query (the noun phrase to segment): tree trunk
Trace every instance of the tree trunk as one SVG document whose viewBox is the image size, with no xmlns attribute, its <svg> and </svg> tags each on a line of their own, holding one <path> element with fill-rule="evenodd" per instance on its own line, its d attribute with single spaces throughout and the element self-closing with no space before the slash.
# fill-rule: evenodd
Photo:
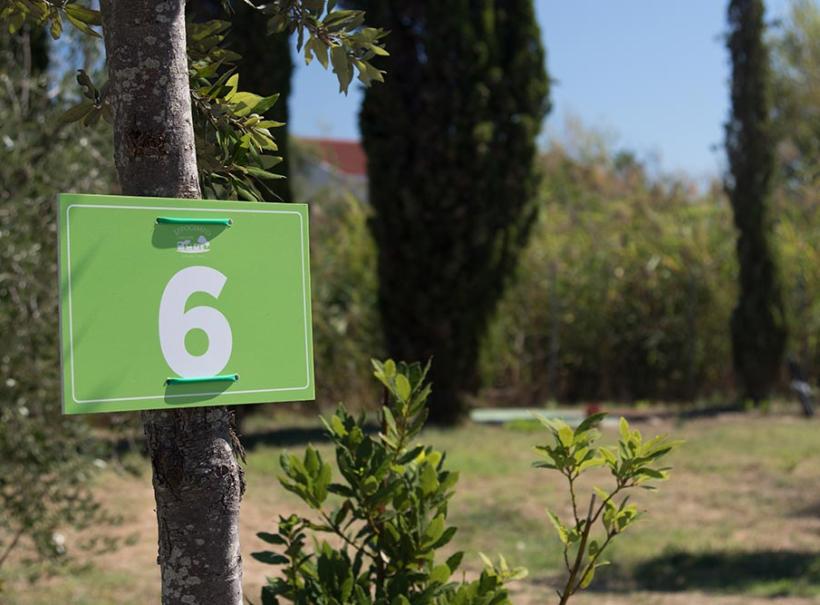
<svg viewBox="0 0 820 605">
<path fill-rule="evenodd" d="M 162 579 L 162 604 L 167 605 L 242 605 L 242 571 L 238 534 L 239 505 L 244 483 L 236 455 L 237 443 L 232 432 L 230 412 L 221 407 L 143 412 L 142 418 L 152 464 L 159 533 L 158 561 Z M 109 95 L 114 121 L 115 161 L 123 194 L 183 198 L 200 198 L 189 90 L 184 14 L 185 0 L 102 0 L 104 36 L 109 68 Z"/>
</svg>

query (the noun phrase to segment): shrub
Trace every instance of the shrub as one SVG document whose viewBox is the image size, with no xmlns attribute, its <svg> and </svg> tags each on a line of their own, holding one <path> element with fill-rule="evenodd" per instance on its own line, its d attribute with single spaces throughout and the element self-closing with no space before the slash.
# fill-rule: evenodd
<svg viewBox="0 0 820 605">
<path fill-rule="evenodd" d="M 556 146 L 542 158 L 545 180 L 539 219 L 513 285 L 501 305 L 489 338 L 484 342 L 483 369 L 486 384 L 504 390 L 503 401 L 633 399 L 687 400 L 726 390 L 730 384 L 731 350 L 728 324 L 734 299 L 735 265 L 731 217 L 727 203 L 719 193 L 696 197 L 679 182 L 664 183 L 648 178 L 640 165 L 604 152 L 578 159 Z"/>
<path fill-rule="evenodd" d="M 542 458 L 533 464 L 538 468 L 555 470 L 566 478 L 572 510 L 572 519 L 566 524 L 555 513 L 547 512 L 563 546 L 563 558 L 567 573 L 565 584 L 558 594 L 563 605 L 579 590 L 588 587 L 593 579 L 597 568 L 609 564 L 600 557 L 610 543 L 636 521 L 640 514 L 636 505 L 629 503 L 629 495 L 622 497 L 623 493 L 634 488 L 655 489 L 649 482 L 668 479 L 668 468 L 656 466 L 679 443 L 660 435 L 646 442 L 639 431 L 630 427 L 623 417 L 620 421 L 620 439 L 616 448 L 595 446 L 600 433 L 596 428 L 606 414 L 595 414 L 588 417 L 574 430 L 561 420 L 541 420 L 552 436 L 551 444 L 535 447 Z M 577 494 L 576 482 L 583 473 L 597 467 L 607 467 L 614 480 L 614 485 L 608 492 L 596 487 L 586 506 L 582 504 Z M 595 538 L 596 527 L 599 535 Z"/>
<path fill-rule="evenodd" d="M 292 454 L 282 455 L 282 485 L 316 511 L 315 519 L 297 515 L 281 516 L 277 533 L 259 533 L 258 537 L 279 549 L 252 554 L 259 562 L 282 566 L 282 576 L 270 579 L 262 591 L 262 605 L 283 601 L 306 605 L 386 603 L 401 605 L 430 603 L 475 604 L 507 603 L 506 582 L 524 576 L 524 569 L 509 569 L 503 559 L 496 565 L 489 563 L 476 582 L 449 582 L 464 556 L 459 551 L 441 562 L 436 553 L 451 541 L 457 529 L 447 525 L 448 504 L 459 475 L 445 468 L 443 453 L 413 442 L 425 423 L 430 386 L 424 382 L 429 366 L 374 362 L 375 375 L 384 387 L 386 404 L 381 411 L 382 432 L 377 435 L 366 434 L 364 415 L 355 420 L 342 405 L 326 424 L 327 434 L 334 446 L 341 482 L 333 482 L 332 468 L 313 447 L 308 447 L 302 459 Z M 341 548 L 334 548 L 322 535 L 333 536 Z M 313 550 L 305 547 L 309 534 L 315 537 Z M 328 499 L 331 493 L 339 498 L 331 509 Z"/>
<path fill-rule="evenodd" d="M 731 209 L 724 193 L 717 187 L 700 194 L 684 181 L 651 178 L 631 156 L 583 142 L 576 151 L 555 145 L 541 157 L 544 178 L 539 219 L 519 268 L 516 282 L 509 288 L 483 347 L 482 372 L 489 393 L 505 403 L 539 403 L 547 399 L 570 401 L 611 399 L 680 401 L 731 394 L 732 382 L 730 319 L 736 298 L 737 265 Z M 772 213 L 777 219 L 772 243 L 780 266 L 787 322 L 791 327 L 788 352 L 799 359 L 813 378 L 820 368 L 820 248 L 814 244 L 820 236 L 820 216 L 817 193 L 806 190 L 805 199 L 797 200 L 781 190 Z"/>
<path fill-rule="evenodd" d="M 431 388 L 425 380 L 429 366 L 374 362 L 375 375 L 384 389 L 384 403 L 379 416 L 381 432 L 368 434 L 364 415 L 354 419 L 342 405 L 326 423 L 326 433 L 335 448 L 335 461 L 340 480 L 334 482 L 334 468 L 310 445 L 302 457 L 283 453 L 281 483 L 314 511 L 313 515 L 280 516 L 276 533 L 261 532 L 257 536 L 275 549 L 252 554 L 258 561 L 281 567 L 281 575 L 270 579 L 262 591 L 262 605 L 291 602 L 300 605 L 382 604 L 399 605 L 498 605 L 510 603 L 506 583 L 526 576 L 524 568 L 510 568 L 502 556 L 496 564 L 481 554 L 484 567 L 477 580 L 452 580 L 464 556 L 458 550 L 442 561 L 439 552 L 453 540 L 457 528 L 447 524 L 448 508 L 459 474 L 445 468 L 445 453 L 416 442 L 424 425 Z M 567 477 L 575 518 L 574 523 L 566 525 L 553 514 L 549 515 L 564 545 L 564 555 L 569 575 L 561 597 L 561 604 L 590 583 L 607 544 L 637 518 L 637 508 L 625 499 L 616 505 L 616 497 L 624 491 L 666 477 L 666 470 L 655 465 L 676 444 L 660 436 L 644 443 L 640 434 L 621 420 L 621 438 L 618 449 L 595 446 L 602 414 L 590 417 L 574 430 L 560 421 L 543 421 L 552 436 L 552 444 L 537 448 L 542 458 L 535 466 L 556 470 Z M 615 479 L 615 488 L 592 495 L 586 517 L 578 508 L 575 481 L 582 472 L 597 466 L 607 467 Z M 598 521 L 605 533 L 596 541 L 591 534 Z"/>
<path fill-rule="evenodd" d="M 322 403 L 336 404 L 340 399 L 350 401 L 370 400 L 376 392 L 366 371 L 371 356 L 382 349 L 382 343 L 378 312 L 376 306 L 377 291 L 375 247 L 367 227 L 367 211 L 365 206 L 351 195 L 328 191 L 321 195 L 321 202 L 311 203 L 311 219 L 312 241 L 311 257 L 314 312 L 314 349 L 316 368 L 317 399 Z"/>
</svg>

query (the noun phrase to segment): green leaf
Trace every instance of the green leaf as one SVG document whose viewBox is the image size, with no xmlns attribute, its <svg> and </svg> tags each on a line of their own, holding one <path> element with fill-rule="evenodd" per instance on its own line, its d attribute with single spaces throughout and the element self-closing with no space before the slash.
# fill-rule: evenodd
<svg viewBox="0 0 820 605">
<path fill-rule="evenodd" d="M 362 23 L 364 19 L 364 12 L 353 10 L 337 10 L 327 15 L 323 23 L 326 27 L 332 31 L 339 31 L 342 29 L 351 29 Z"/>
<path fill-rule="evenodd" d="M 430 524 L 426 528 L 424 536 L 427 543 L 433 543 L 439 539 L 444 532 L 445 526 L 445 520 L 443 515 L 439 514 L 431 520 Z"/>
<path fill-rule="evenodd" d="M 426 495 L 434 492 L 438 488 L 439 484 L 436 469 L 427 461 L 422 467 L 420 478 L 420 485 L 424 494 Z"/>
<path fill-rule="evenodd" d="M 654 469 L 646 467 L 639 469 L 636 473 L 638 475 L 643 475 L 653 479 L 664 480 L 668 478 L 667 473 Z"/>
<path fill-rule="evenodd" d="M 630 430 L 629 425 L 627 421 L 624 417 L 621 417 L 619 423 L 619 430 L 622 441 L 629 441 L 630 437 Z"/>
<path fill-rule="evenodd" d="M 443 584 L 447 582 L 450 577 L 451 573 L 449 566 L 445 564 L 441 564 L 434 567 L 431 571 L 429 577 L 432 582 L 437 582 Z"/>
<path fill-rule="evenodd" d="M 609 465 L 613 466 L 617 465 L 617 457 L 610 449 L 605 447 L 602 447 L 598 449 L 599 454 L 604 458 Z"/>
<path fill-rule="evenodd" d="M 70 15 L 89 25 L 102 26 L 102 19 L 101 12 L 99 11 L 88 8 L 77 3 L 73 3 L 71 4 L 66 4 L 64 7 L 65 12 Z"/>
<path fill-rule="evenodd" d="M 557 435 L 559 440 L 563 446 L 568 448 L 571 447 L 574 441 L 574 431 L 567 425 L 565 425 L 560 427 Z"/>
<path fill-rule="evenodd" d="M 463 558 L 464 553 L 462 551 L 458 551 L 449 557 L 446 561 L 447 566 L 450 570 L 451 574 L 455 572 L 460 565 Z"/>
<path fill-rule="evenodd" d="M 333 432 L 340 437 L 343 437 L 348 433 L 341 419 L 337 415 L 333 415 L 330 420 L 330 426 Z"/>
<path fill-rule="evenodd" d="M 316 37 L 311 37 L 306 45 L 306 59 L 307 61 L 308 52 L 312 52 L 319 61 L 323 68 L 327 69 L 329 64 L 329 60 L 328 56 L 329 48 L 322 40 Z"/>
<path fill-rule="evenodd" d="M 268 21 L 267 28 L 267 32 L 269 35 L 283 33 L 287 28 L 290 22 L 288 16 L 285 14 L 277 14 Z"/>
<path fill-rule="evenodd" d="M 345 485 L 333 483 L 328 486 L 328 492 L 347 498 L 352 498 L 355 496 L 355 492 L 349 487 Z"/>
<path fill-rule="evenodd" d="M 589 586 L 593 579 L 595 574 L 595 565 L 591 566 L 584 575 L 580 583 L 580 588 L 585 589 Z"/>
<path fill-rule="evenodd" d="M 588 469 L 597 467 L 602 466 L 607 463 L 605 457 L 597 457 L 595 458 L 589 459 L 580 464 L 577 471 L 582 472 Z"/>
<path fill-rule="evenodd" d="M 384 373 L 388 378 L 393 378 L 396 374 L 396 364 L 392 359 L 388 359 L 383 365 Z"/>
<path fill-rule="evenodd" d="M 605 491 L 602 489 L 594 485 L 593 489 L 596 494 L 601 502 L 605 502 L 606 501 L 610 498 L 610 494 Z"/>
<path fill-rule="evenodd" d="M 457 531 L 457 528 L 451 526 L 446 529 L 442 534 L 431 546 L 432 550 L 436 550 L 448 544 L 452 539 Z"/>
<path fill-rule="evenodd" d="M 546 512 L 557 532 L 560 540 L 565 545 L 569 544 L 569 534 L 567 529 L 556 515 L 547 509 Z"/>
<path fill-rule="evenodd" d="M 379 483 L 375 477 L 371 476 L 367 477 L 363 483 L 363 491 L 366 496 L 371 496 L 378 491 Z"/>
<path fill-rule="evenodd" d="M 255 559 L 263 563 L 273 565 L 281 565 L 286 564 L 290 561 L 287 557 L 270 551 L 263 551 L 251 553 L 251 556 Z"/>
<path fill-rule="evenodd" d="M 55 40 L 60 38 L 62 31 L 62 20 L 59 12 L 53 10 L 51 17 L 50 34 Z"/>
<path fill-rule="evenodd" d="M 265 169 L 269 169 L 277 165 L 282 162 L 282 157 L 266 154 L 259 157 L 260 162 Z"/>
<path fill-rule="evenodd" d="M 233 108 L 233 113 L 238 116 L 244 116 L 249 114 L 255 106 L 261 103 L 262 97 L 253 93 L 247 92 L 237 92 L 230 97 L 230 102 L 238 107 Z"/>
<path fill-rule="evenodd" d="M 590 429 L 595 427 L 600 424 L 607 414 L 604 412 L 593 414 L 588 416 L 576 427 L 575 432 L 577 434 L 583 433 Z"/>
<path fill-rule="evenodd" d="M 274 586 L 267 585 L 262 587 L 261 597 L 261 601 L 262 605 L 279 605 L 279 602 L 277 598 L 277 594 L 280 594 L 275 590 Z"/>
<path fill-rule="evenodd" d="M 227 100 L 231 100 L 232 96 L 236 93 L 238 86 L 239 79 L 239 75 L 235 73 L 229 77 L 225 84 L 229 89 L 223 97 Z"/>
<path fill-rule="evenodd" d="M 424 446 L 417 446 L 406 452 L 397 460 L 398 464 L 402 465 L 407 464 L 415 460 L 419 455 L 425 449 Z"/>
<path fill-rule="evenodd" d="M 390 409 L 386 406 L 382 406 L 382 413 L 385 425 L 386 425 L 386 432 L 393 433 L 397 430 L 396 423 L 394 416 Z"/>
<path fill-rule="evenodd" d="M 286 540 L 280 535 L 266 532 L 260 532 L 255 535 L 262 540 L 268 543 L 276 545 L 282 545 L 286 544 Z"/>
<path fill-rule="evenodd" d="M 70 23 L 77 29 L 85 34 L 93 37 L 100 38 L 100 34 L 94 30 L 86 23 L 71 14 L 67 9 L 71 7 L 77 5 L 68 5 L 66 8 L 66 16 Z"/>
<path fill-rule="evenodd" d="M 318 451 L 310 445 L 308 447 L 305 454 L 304 465 L 307 471 L 311 476 L 315 476 L 321 468 L 322 463 Z"/>
<path fill-rule="evenodd" d="M 258 128 L 263 128 L 268 129 L 273 128 L 277 128 L 285 126 L 286 122 L 281 122 L 270 120 L 262 120 L 255 126 Z"/>
<path fill-rule="evenodd" d="M 252 109 L 252 113 L 263 114 L 269 110 L 278 100 L 280 95 L 277 93 L 266 97 L 262 97 L 258 102 Z"/>
<path fill-rule="evenodd" d="M 409 382 L 406 376 L 402 374 L 396 375 L 396 392 L 399 398 L 402 402 L 406 402 L 409 398 L 411 393 L 411 387 Z"/>
<path fill-rule="evenodd" d="M 247 166 L 243 168 L 247 173 L 258 178 L 269 180 L 274 180 L 287 178 L 283 175 L 269 172 L 257 167 L 251 166 Z"/>
<path fill-rule="evenodd" d="M 79 104 L 72 107 L 63 113 L 59 118 L 58 123 L 63 124 L 75 122 L 80 120 L 83 118 L 95 108 L 94 103 L 90 100 L 85 100 Z"/>
<path fill-rule="evenodd" d="M 349 84 L 352 78 L 352 70 L 346 50 L 343 46 L 336 46 L 331 49 L 331 61 L 334 71 L 337 75 L 340 87 L 340 92 L 347 94 Z"/>
</svg>

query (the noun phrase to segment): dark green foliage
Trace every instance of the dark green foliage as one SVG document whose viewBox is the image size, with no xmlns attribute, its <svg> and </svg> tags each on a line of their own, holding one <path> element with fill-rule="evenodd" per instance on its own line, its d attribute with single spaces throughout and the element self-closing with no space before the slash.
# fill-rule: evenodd
<svg viewBox="0 0 820 605">
<path fill-rule="evenodd" d="M 579 131 L 563 145 L 555 143 L 539 156 L 538 169 L 544 176 L 539 192 L 539 216 L 513 282 L 508 286 L 482 348 L 481 369 L 484 402 L 515 405 L 604 400 L 726 401 L 732 390 L 730 315 L 736 302 L 737 265 L 731 207 L 719 184 L 702 193 L 687 179 L 651 176 L 639 165 L 616 168 L 616 156 L 595 133 Z M 376 251 L 366 227 L 367 204 L 324 196 L 312 215 L 314 296 L 314 350 L 320 401 L 328 406 L 343 401 L 367 402 L 374 399 L 364 361 L 382 349 L 376 295 Z M 807 188 L 805 205 L 779 195 L 773 208 L 778 220 L 772 244 L 781 263 L 785 307 L 795 346 L 813 380 L 820 368 L 820 209 L 816 207 L 817 193 Z"/>
<path fill-rule="evenodd" d="M 197 162 L 203 192 L 219 199 L 227 197 L 259 201 L 271 196 L 270 184 L 278 180 L 283 180 L 281 175 L 270 170 L 282 162 L 272 130 L 281 127 L 281 123 L 268 119 L 265 115 L 278 101 L 278 94 L 263 96 L 248 92 L 243 81 L 241 90 L 235 62 L 242 58 L 227 47 L 226 39 L 231 25 L 228 21 L 211 20 L 203 23 L 187 23 L 187 48 L 190 59 L 191 92 L 197 152 Z"/>
<path fill-rule="evenodd" d="M 44 75 L 49 66 L 49 38 L 46 29 L 32 24 L 26 24 L 17 32 L 11 35 L 1 30 L 0 43 L 0 51 L 7 54 L 4 61 L 11 59 L 24 70 L 35 76 Z"/>
<path fill-rule="evenodd" d="M 267 187 L 280 199 L 271 201 L 293 201 L 293 195 L 289 178 L 289 169 L 288 134 L 287 125 L 289 117 L 288 104 L 291 87 L 291 76 L 293 68 L 288 35 L 284 32 L 267 36 L 267 22 L 255 11 L 242 2 L 235 4 L 235 14 L 231 16 L 231 27 L 228 38 L 228 46 L 243 57 L 238 63 L 238 69 L 242 78 L 243 86 L 264 96 L 279 93 L 279 100 L 264 113 L 264 118 L 285 124 L 275 132 L 279 156 L 283 159 L 276 167 L 276 172 L 286 178 L 270 182 Z"/>
<path fill-rule="evenodd" d="M 374 0 L 363 3 L 370 24 L 391 31 L 385 43 L 390 55 L 380 63 L 391 75 L 383 85 L 368 89 L 359 121 L 368 158 L 370 200 L 374 209 L 372 228 L 378 248 L 379 296 L 387 350 L 394 357 L 416 359 L 433 356 L 435 392 L 430 420 L 451 423 L 465 412 L 464 395 L 478 386 L 477 362 L 481 341 L 535 217 L 532 200 L 537 180 L 533 172 L 535 138 L 548 108 L 548 81 L 544 66 L 544 54 L 531 0 L 483 0 L 433 1 Z"/>
<path fill-rule="evenodd" d="M 732 286 L 737 274 L 729 200 L 716 188 L 701 195 L 685 180 L 650 177 L 639 163 L 624 167 L 624 155 L 608 150 L 594 134 L 578 132 L 564 147 L 556 143 L 539 157 L 539 167 L 544 176 L 540 199 L 540 216 L 521 259 L 516 281 L 506 292 L 482 350 L 482 375 L 498 403 L 518 406 L 525 402 L 660 399 L 675 402 L 725 394 L 731 379 L 731 350 L 729 320 L 736 293 Z M 779 239 L 779 244 L 804 238 L 807 232 Z"/>
<path fill-rule="evenodd" d="M 795 218 L 795 224 L 802 227 L 816 225 L 820 216 L 820 93 L 820 4 L 813 0 L 795 0 L 789 6 L 789 15 L 774 37 L 772 46 L 773 64 L 773 121 L 777 138 L 778 200 Z M 816 255 L 818 238 L 807 238 L 803 249 L 793 258 L 780 257 L 787 305 L 789 333 L 789 352 L 816 378 L 820 369 L 820 338 L 817 333 L 820 322 L 820 296 L 813 292 L 815 286 L 820 285 Z M 796 283 L 790 285 L 788 272 L 796 274 Z M 789 309 L 789 298 L 798 303 Z M 783 221 L 782 212 L 778 209 L 778 220 Z"/>
<path fill-rule="evenodd" d="M 770 75 L 768 50 L 764 42 L 764 0 L 731 0 L 728 12 L 730 30 L 728 45 L 733 66 L 731 89 L 732 115 L 726 126 L 726 146 L 730 171 L 727 186 L 738 231 L 737 250 L 740 269 L 738 302 L 731 319 L 734 366 L 737 380 L 744 396 L 758 402 L 767 397 L 777 379 L 782 363 L 786 340 L 786 332 L 781 289 L 769 240 L 770 228 L 767 207 L 771 198 L 774 163 L 774 143 L 770 115 Z"/>
<path fill-rule="evenodd" d="M 85 538 L 74 532 L 74 539 L 63 533 L 69 528 L 80 529 L 93 525 L 98 536 L 103 537 L 98 524 L 104 519 L 92 493 L 91 482 L 102 463 L 88 424 L 80 418 L 61 416 L 57 305 L 56 194 L 59 190 L 98 192 L 108 191 L 113 178 L 109 135 L 97 130 L 89 130 L 81 137 L 73 135 L 56 120 L 66 107 L 60 98 L 50 100 L 50 85 L 44 74 L 45 64 L 28 63 L 32 71 L 24 71 L 26 36 L 5 36 L 0 42 L 0 71 L 5 84 L 0 89 L 0 147 L 4 153 L 0 168 L 0 335 L 0 476 L 0 568 L 12 551 L 22 551 L 25 557 L 45 560 L 47 569 L 66 560 Z M 44 41 L 34 36 L 31 40 L 35 48 Z"/>
<path fill-rule="evenodd" d="M 369 604 L 389 605 L 501 605 L 509 602 L 504 583 L 525 576 L 525 569 L 510 569 L 502 558 L 497 566 L 485 559 L 485 569 L 474 582 L 451 582 L 464 554 L 458 551 L 441 562 L 437 552 L 451 542 L 457 528 L 447 525 L 448 504 L 459 475 L 446 469 L 444 453 L 415 442 L 425 422 L 430 385 L 425 380 L 428 368 L 390 361 L 374 362 L 375 376 L 385 389 L 385 404 L 380 413 L 381 434 L 371 435 L 365 431 L 365 417 L 353 418 L 342 405 L 326 423 L 326 435 L 335 447 L 335 461 L 340 477 L 334 481 L 334 468 L 309 446 L 303 457 L 285 453 L 281 459 L 283 487 L 299 496 L 315 513 L 309 516 L 292 515 L 280 518 L 277 533 L 259 532 L 258 537 L 276 549 L 252 554 L 261 563 L 282 566 L 282 574 L 270 579 L 262 591 L 262 605 L 287 602 L 303 605 Z M 329 535 L 337 549 L 323 538 Z"/>
</svg>

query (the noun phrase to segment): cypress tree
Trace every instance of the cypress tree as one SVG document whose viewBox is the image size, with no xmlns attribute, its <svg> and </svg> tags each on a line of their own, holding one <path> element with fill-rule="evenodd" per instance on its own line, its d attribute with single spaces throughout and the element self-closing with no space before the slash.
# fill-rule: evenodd
<svg viewBox="0 0 820 605">
<path fill-rule="evenodd" d="M 478 358 L 480 343 L 534 220 L 536 177 L 533 170 L 537 134 L 549 107 L 545 58 L 531 0 L 371 0 L 363 3 L 370 24 L 391 31 L 385 42 L 390 54 L 380 66 L 390 74 L 383 85 L 367 89 L 360 117 L 364 146 L 368 156 L 369 194 L 373 210 L 372 229 L 378 248 L 379 301 L 389 355 L 409 361 L 434 357 L 431 420 L 449 425 L 465 413 L 465 395 L 478 387 Z"/>
<path fill-rule="evenodd" d="M 738 231 L 737 248 L 740 269 L 739 296 L 731 321 L 734 366 L 737 380 L 743 396 L 758 402 L 768 396 L 776 380 L 782 363 L 786 339 L 782 295 L 769 240 L 770 225 L 767 210 L 771 195 L 774 164 L 774 143 L 770 115 L 770 83 L 768 50 L 764 41 L 764 4 L 762 0 L 731 0 L 728 11 L 730 29 L 728 44 L 732 65 L 731 98 L 731 115 L 726 127 L 726 145 L 729 167 L 727 189 L 732 205 L 735 225 Z"/>
</svg>

